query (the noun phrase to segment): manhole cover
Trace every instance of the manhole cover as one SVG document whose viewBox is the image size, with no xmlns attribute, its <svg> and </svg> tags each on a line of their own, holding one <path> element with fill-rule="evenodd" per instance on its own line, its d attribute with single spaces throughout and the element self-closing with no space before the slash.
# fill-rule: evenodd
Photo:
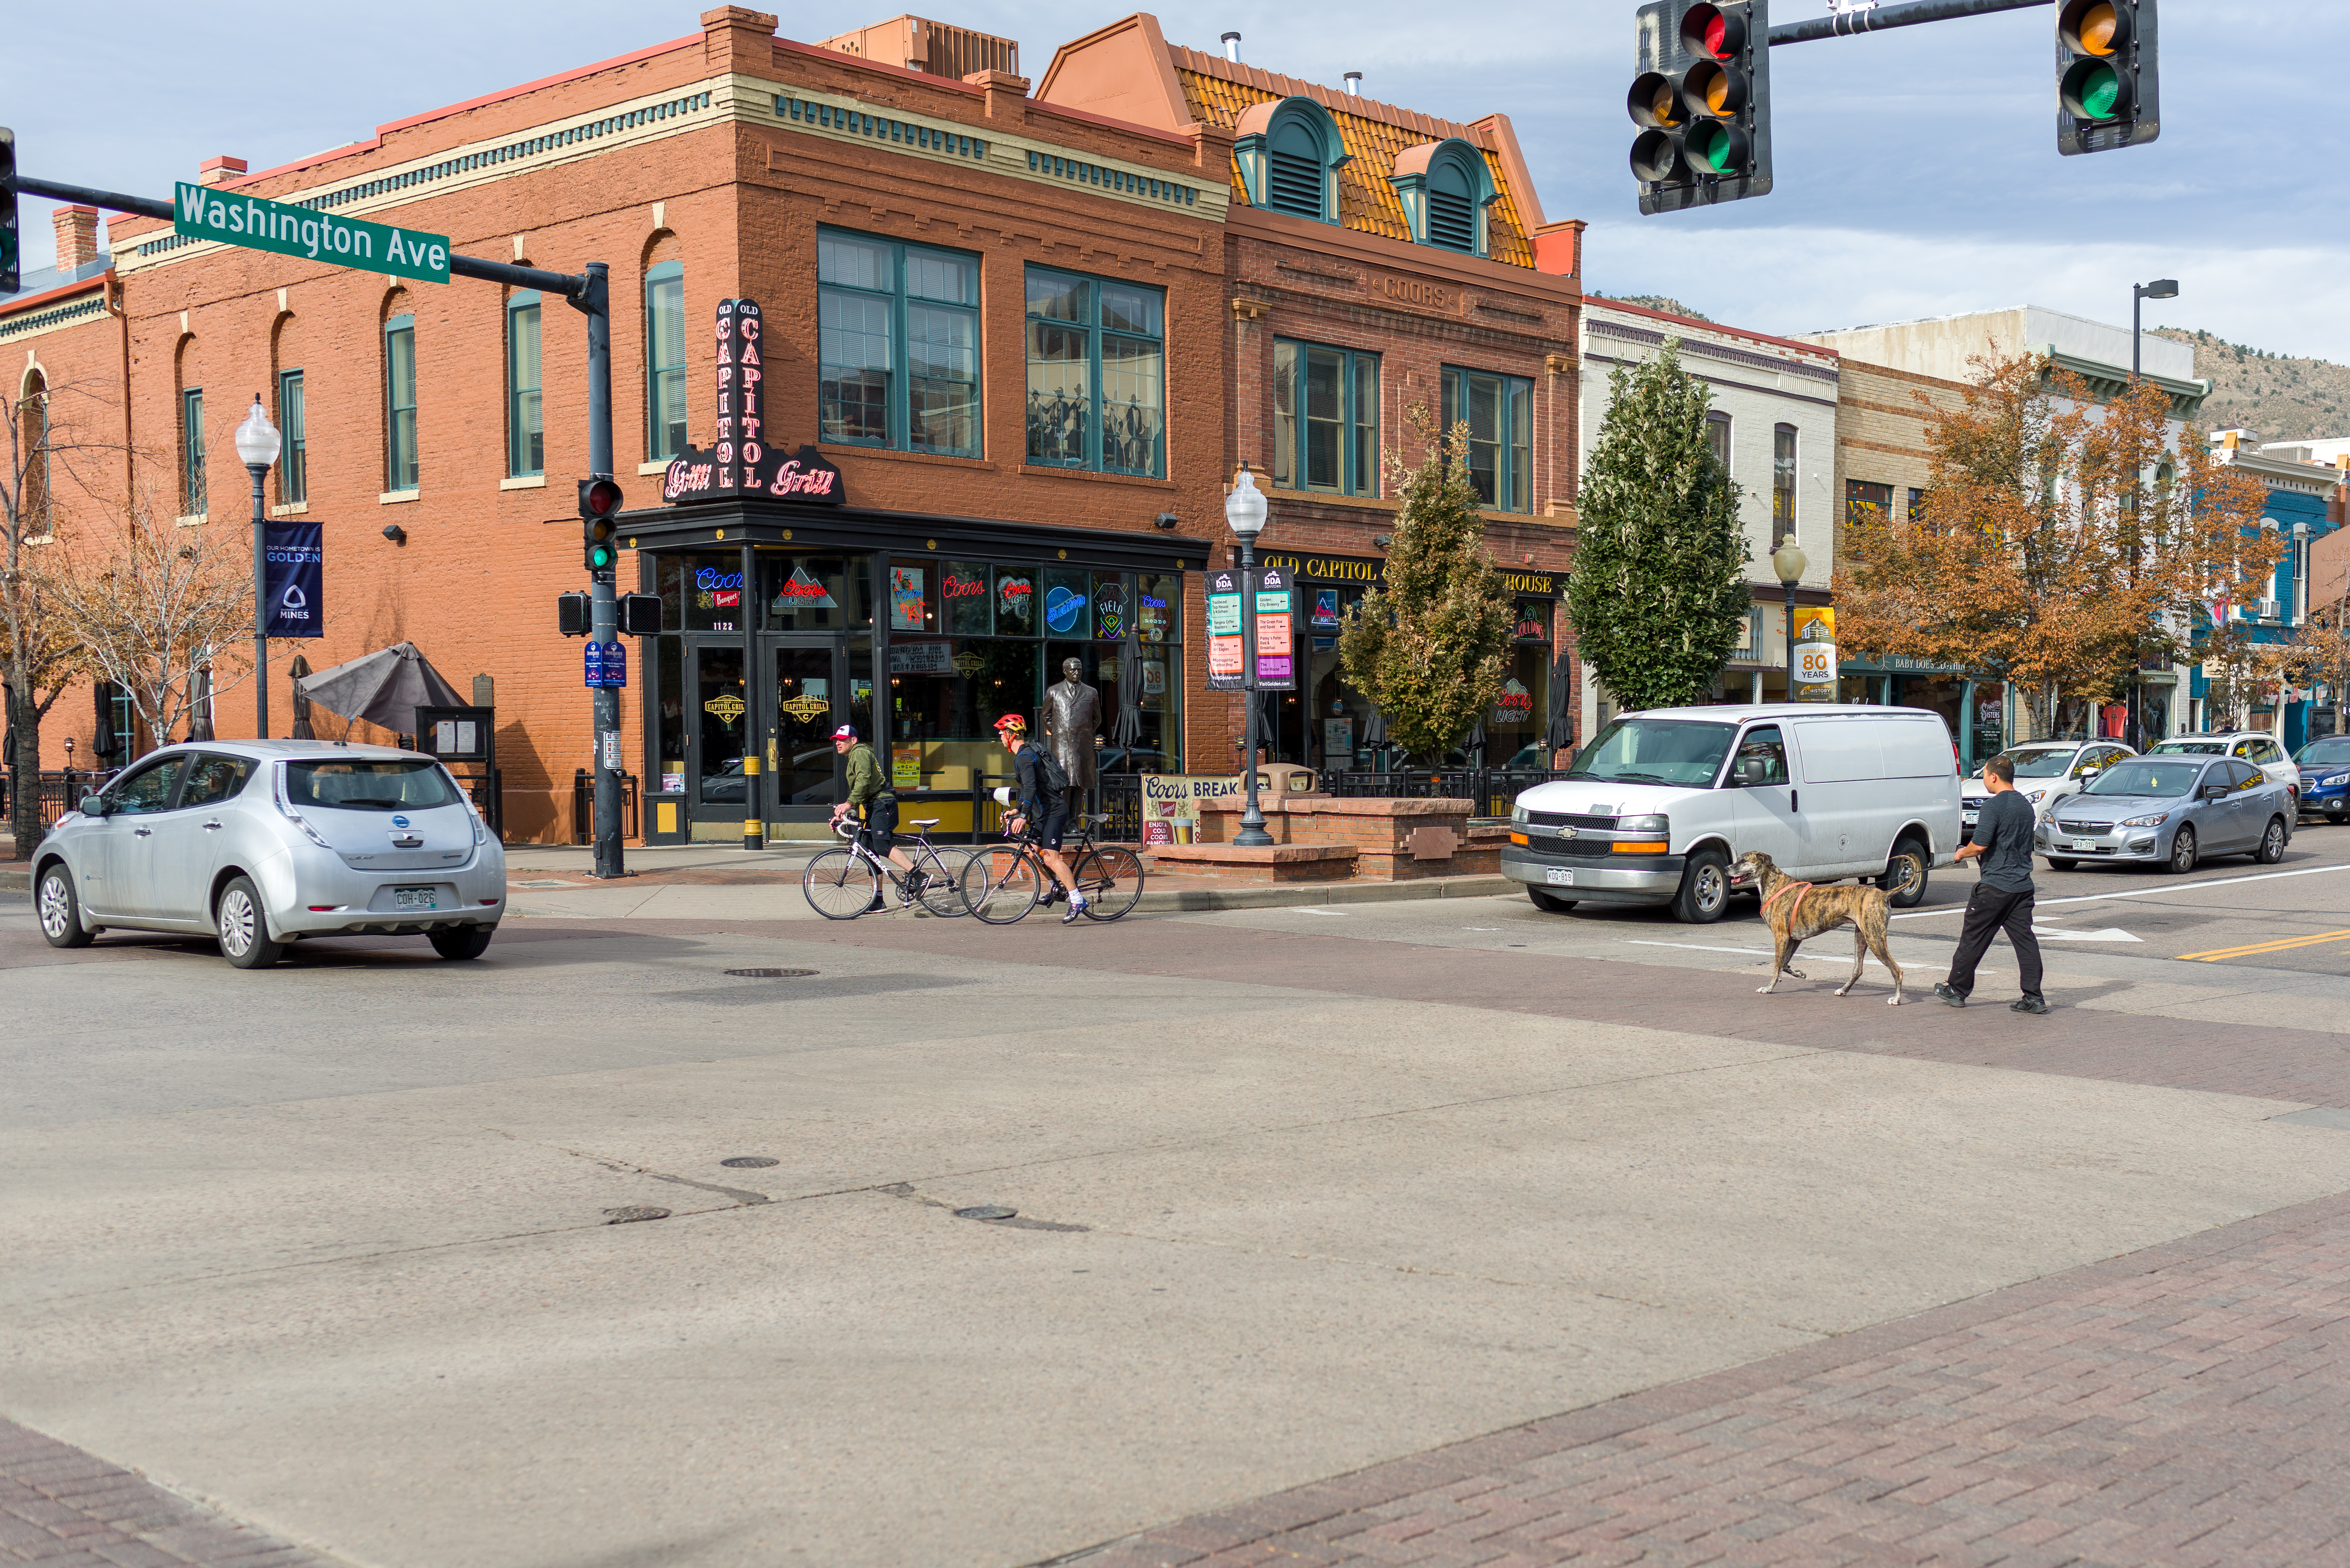
<svg viewBox="0 0 2350 1568">
<path fill-rule="evenodd" d="M 803 978 L 816 975 L 818 971 L 809 969 L 785 968 L 746 968 L 727 970 L 723 971 L 728 976 L 741 978 Z"/>
<path fill-rule="evenodd" d="M 664 1219 L 671 1216 L 671 1211 L 665 1208 L 652 1206 L 630 1205 L 604 1210 L 607 1224 L 619 1224 Z"/>
<path fill-rule="evenodd" d="M 1015 1209 L 1000 1206 L 989 1205 L 965 1208 L 953 1210 L 955 1217 L 979 1220 L 1000 1220 L 1014 1218 L 1018 1213 Z"/>
<path fill-rule="evenodd" d="M 720 1161 L 721 1166 L 734 1168 L 762 1168 L 776 1166 L 779 1162 L 775 1158 L 758 1156 L 743 1156 L 724 1158 Z"/>
</svg>

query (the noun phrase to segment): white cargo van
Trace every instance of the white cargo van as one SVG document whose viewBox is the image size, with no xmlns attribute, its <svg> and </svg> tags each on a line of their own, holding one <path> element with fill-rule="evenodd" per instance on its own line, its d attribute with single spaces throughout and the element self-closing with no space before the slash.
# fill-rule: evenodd
<svg viewBox="0 0 2350 1568">
<path fill-rule="evenodd" d="M 1669 904 L 1681 921 L 1710 922 L 1722 916 L 1731 890 L 1731 863 L 1745 851 L 1762 850 L 1783 869 L 1807 881 L 1889 877 L 1897 906 L 1914 906 L 1925 893 L 1928 868 L 1949 865 L 1960 841 L 1960 786 L 1951 740 L 1942 718 L 1930 711 L 1857 705 L 1796 704 L 1662 709 L 1623 714 L 1579 753 L 1568 776 L 1519 794 L 1501 867 L 1542 909 L 1563 912 L 1579 902 Z"/>
</svg>

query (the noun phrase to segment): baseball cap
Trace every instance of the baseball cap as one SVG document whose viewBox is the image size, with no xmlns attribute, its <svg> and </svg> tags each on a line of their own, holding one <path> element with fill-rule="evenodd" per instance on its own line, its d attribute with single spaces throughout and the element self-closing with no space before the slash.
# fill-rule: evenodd
<svg viewBox="0 0 2350 1568">
<path fill-rule="evenodd" d="M 835 740 L 847 739 L 854 741 L 858 738 L 857 732 L 853 726 L 847 725 L 842 725 L 834 732 L 831 738 Z"/>
</svg>

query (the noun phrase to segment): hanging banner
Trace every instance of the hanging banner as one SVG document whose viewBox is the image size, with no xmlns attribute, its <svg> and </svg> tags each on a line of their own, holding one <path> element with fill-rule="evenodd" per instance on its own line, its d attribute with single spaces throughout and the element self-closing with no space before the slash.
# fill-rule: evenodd
<svg viewBox="0 0 2350 1568">
<path fill-rule="evenodd" d="M 1252 579 L 1254 623 L 1255 687 L 1260 690 L 1284 691 L 1295 689 L 1292 614 L 1292 579 L 1288 571 L 1279 566 L 1259 567 Z"/>
<path fill-rule="evenodd" d="M 1211 690 L 1235 691 L 1246 688 L 1243 608 L 1243 578 L 1238 571 L 1226 569 L 1207 574 L 1208 683 Z"/>
<path fill-rule="evenodd" d="M 273 639 L 323 637 L 322 523 L 298 522 L 267 523 L 264 563 L 265 598 L 268 608 L 265 636 Z"/>
<path fill-rule="evenodd" d="M 794 454 L 770 443 L 765 421 L 763 320 L 758 304 L 746 298 L 720 300 L 715 317 L 716 359 L 713 374 L 716 398 L 715 442 L 710 448 L 691 448 L 670 462 L 664 477 L 662 498 L 672 503 L 740 498 L 755 495 L 803 503 L 842 504 L 847 501 L 843 475 L 811 445 L 802 445 Z"/>
<path fill-rule="evenodd" d="M 1835 636 L 1835 610 L 1826 607 L 1804 607 L 1798 611 L 1799 628 L 1794 647 L 1795 688 L 1790 699 L 1798 701 L 1835 701 L 1838 691 L 1838 659 Z"/>
</svg>

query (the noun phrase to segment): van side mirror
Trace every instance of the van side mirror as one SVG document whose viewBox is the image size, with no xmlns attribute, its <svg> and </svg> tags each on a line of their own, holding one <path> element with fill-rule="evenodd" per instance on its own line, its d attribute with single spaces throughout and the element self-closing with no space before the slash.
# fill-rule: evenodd
<svg viewBox="0 0 2350 1568">
<path fill-rule="evenodd" d="M 102 817 L 108 815 L 108 805 L 101 794 L 94 793 L 83 796 L 78 808 L 85 816 Z"/>
<path fill-rule="evenodd" d="M 1768 765 L 1765 759 L 1759 757 L 1749 757 L 1741 760 L 1737 772 L 1738 780 L 1743 785 L 1761 785 L 1766 782 L 1768 775 Z"/>
</svg>

